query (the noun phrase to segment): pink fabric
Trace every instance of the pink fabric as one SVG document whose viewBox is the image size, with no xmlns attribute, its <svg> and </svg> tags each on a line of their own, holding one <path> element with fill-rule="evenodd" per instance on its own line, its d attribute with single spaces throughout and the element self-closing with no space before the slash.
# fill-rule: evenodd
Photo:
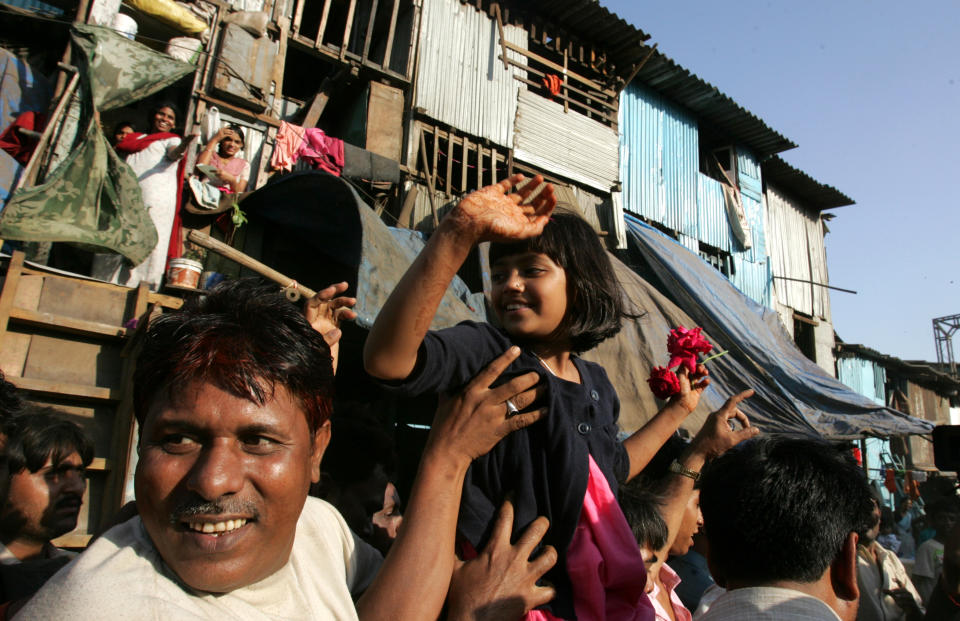
<svg viewBox="0 0 960 621">
<path fill-rule="evenodd" d="M 298 126 L 282 121 L 275 141 L 275 145 L 270 164 L 272 169 L 290 171 L 297 160 L 299 150 L 303 141 L 304 129 Z"/>
<path fill-rule="evenodd" d="M 310 128 L 305 130 L 304 138 L 298 152 L 298 157 L 309 161 L 312 167 L 324 170 L 336 176 L 340 176 L 344 163 L 344 149 L 342 140 L 328 136 L 319 128 Z"/>
<path fill-rule="evenodd" d="M 567 553 L 567 571 L 574 588 L 574 608 L 578 619 L 585 621 L 653 621 L 655 617 L 654 609 L 645 591 L 646 573 L 639 549 L 624 515 L 604 475 L 590 455 L 589 460 L 589 479 L 578 525 Z M 535 610 L 526 615 L 526 621 L 552 621 L 558 618 L 545 611 Z"/>
<path fill-rule="evenodd" d="M 668 564 L 662 563 L 659 573 L 659 577 L 665 588 L 668 592 L 674 615 L 677 621 L 692 621 L 692 613 L 685 607 L 675 591 L 676 587 L 680 584 L 681 580 L 676 572 Z M 655 612 L 657 621 L 672 621 L 672 618 L 659 602 L 658 597 L 660 590 L 659 586 L 654 582 L 652 591 L 648 595 Z"/>
</svg>

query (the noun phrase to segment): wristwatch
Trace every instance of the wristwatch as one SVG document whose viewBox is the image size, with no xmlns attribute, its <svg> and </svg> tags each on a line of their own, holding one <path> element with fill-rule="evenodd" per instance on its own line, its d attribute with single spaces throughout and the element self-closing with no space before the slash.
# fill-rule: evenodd
<svg viewBox="0 0 960 621">
<path fill-rule="evenodd" d="M 694 481 L 698 480 L 700 476 L 700 472 L 688 469 L 681 464 L 678 460 L 674 460 L 669 467 L 669 472 L 690 478 Z"/>
</svg>

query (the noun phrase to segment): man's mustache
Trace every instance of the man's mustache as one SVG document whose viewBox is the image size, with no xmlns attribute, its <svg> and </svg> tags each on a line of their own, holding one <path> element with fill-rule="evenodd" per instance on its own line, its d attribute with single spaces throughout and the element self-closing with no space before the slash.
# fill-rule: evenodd
<svg viewBox="0 0 960 621">
<path fill-rule="evenodd" d="M 248 500 L 233 498 L 222 498 L 212 501 L 205 500 L 199 497 L 195 497 L 184 500 L 172 511 L 170 521 L 174 524 L 189 520 L 184 519 L 195 516 L 202 515 L 238 514 L 246 516 L 250 519 L 257 519 L 259 515 L 259 510 L 256 504 Z"/>
</svg>

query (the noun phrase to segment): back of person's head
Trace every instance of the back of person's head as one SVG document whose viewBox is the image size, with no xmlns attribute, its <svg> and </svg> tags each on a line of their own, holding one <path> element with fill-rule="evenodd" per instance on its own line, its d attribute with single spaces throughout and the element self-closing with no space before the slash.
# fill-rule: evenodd
<svg viewBox="0 0 960 621">
<path fill-rule="evenodd" d="M 873 502 L 866 476 L 849 455 L 822 441 L 781 437 L 766 437 L 752 440 L 735 447 L 708 465 L 702 472 L 700 501 L 708 541 L 711 570 L 716 570 L 718 581 L 736 581 L 743 585 L 762 585 L 782 581 L 810 583 L 818 580 L 839 555 L 850 533 L 859 531 L 870 520 Z"/>
<path fill-rule="evenodd" d="M 620 487 L 618 494 L 620 506 L 639 546 L 648 548 L 653 551 L 659 550 L 665 546 L 668 539 L 668 528 L 661 514 L 661 510 L 664 502 L 663 497 L 643 488 L 640 481 L 636 478 L 629 483 Z"/>
<path fill-rule="evenodd" d="M 568 306 L 562 325 L 568 333 L 573 351 L 577 353 L 587 351 L 619 332 L 624 317 L 635 317 L 627 309 L 621 288 L 606 250 L 593 229 L 583 218 L 573 212 L 556 210 L 540 236 L 513 243 L 491 243 L 488 259 L 492 266 L 499 258 L 531 252 L 545 254 L 565 271 L 567 284 Z"/>
<path fill-rule="evenodd" d="M 665 493 L 667 488 L 673 480 L 673 475 L 669 469 L 673 461 L 679 459 L 689 443 L 679 435 L 675 433 L 666 440 L 640 473 L 637 478 L 641 485 L 655 493 L 661 494 Z"/>
<path fill-rule="evenodd" d="M 311 432 L 315 432 L 330 417 L 334 378 L 330 350 L 322 336 L 307 322 L 299 308 L 287 300 L 276 286 L 257 279 L 241 279 L 220 284 L 204 296 L 185 305 L 182 309 L 152 320 L 146 332 L 134 375 L 134 411 L 141 426 L 154 400 L 175 397 L 192 382 L 208 382 L 234 395 L 262 405 L 270 399 L 276 386 L 283 386 L 304 410 Z"/>
<path fill-rule="evenodd" d="M 7 421 L 4 427 L 7 434 L 6 453 L 10 473 L 15 474 L 26 470 L 32 473 L 38 472 L 49 460 L 55 468 L 75 452 L 79 455 L 85 467 L 93 460 L 93 445 L 79 426 L 63 417 L 57 410 L 48 407 L 34 406 L 26 406 L 21 414 Z"/>
<path fill-rule="evenodd" d="M 16 386 L 7 380 L 1 370 L 0 373 L 0 421 L 14 416 L 20 413 L 23 407 L 23 401 Z"/>
</svg>

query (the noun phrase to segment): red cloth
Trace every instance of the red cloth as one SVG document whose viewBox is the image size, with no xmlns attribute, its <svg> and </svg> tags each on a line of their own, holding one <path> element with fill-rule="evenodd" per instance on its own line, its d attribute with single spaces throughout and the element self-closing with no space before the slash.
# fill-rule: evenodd
<svg viewBox="0 0 960 621">
<path fill-rule="evenodd" d="M 167 252 L 167 261 L 182 256 L 182 226 L 181 209 L 183 202 L 183 184 L 185 169 L 186 157 L 181 157 L 178 164 L 176 192 L 177 204 Z M 134 132 L 126 135 L 114 148 L 120 153 L 127 154 L 138 152 L 144 149 L 155 141 L 171 138 L 181 138 L 178 134 L 167 132 L 159 132 L 151 134 L 146 134 Z"/>
<path fill-rule="evenodd" d="M 18 131 L 20 128 L 35 131 L 41 131 L 46 123 L 46 114 L 28 111 L 20 114 L 8 128 L 0 136 L 0 148 L 23 165 L 27 164 L 37 145 L 38 138 L 22 134 Z"/>
<path fill-rule="evenodd" d="M 340 176 L 344 165 L 344 153 L 343 140 L 328 136 L 321 130 L 317 128 L 309 128 L 304 131 L 304 137 L 297 153 L 298 159 L 306 159 L 312 167 L 324 170 L 336 176 Z"/>
<path fill-rule="evenodd" d="M 562 82 L 557 74 L 549 74 L 542 79 L 542 83 L 547 90 L 554 96 L 560 95 Z"/>
<path fill-rule="evenodd" d="M 574 587 L 574 608 L 578 619 L 597 621 L 655 621 L 654 608 L 645 592 L 646 570 L 631 529 L 604 475 L 590 455 L 589 462 L 588 484 L 578 525 L 567 553 L 567 572 Z M 533 610 L 526 615 L 526 621 L 551 621 L 558 618 L 543 610 Z"/>
<path fill-rule="evenodd" d="M 893 469 L 886 469 L 885 474 L 884 486 L 891 494 L 895 494 L 898 490 L 897 489 L 896 475 Z"/>
</svg>

